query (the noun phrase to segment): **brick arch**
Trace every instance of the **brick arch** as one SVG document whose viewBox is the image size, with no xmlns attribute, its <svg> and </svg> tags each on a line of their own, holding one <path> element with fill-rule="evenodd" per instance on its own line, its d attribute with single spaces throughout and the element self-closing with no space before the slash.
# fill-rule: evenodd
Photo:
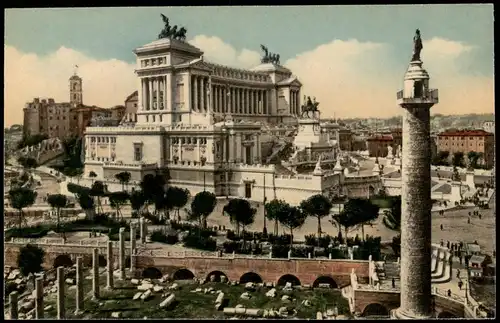
<svg viewBox="0 0 500 323">
<path fill-rule="evenodd" d="M 448 311 L 442 311 L 438 314 L 437 318 L 457 318 L 457 316 L 452 313 Z"/>
<path fill-rule="evenodd" d="M 66 254 L 63 254 L 56 256 L 53 262 L 53 268 L 57 268 L 61 266 L 66 267 L 70 267 L 74 265 L 74 263 L 70 256 Z"/>
<path fill-rule="evenodd" d="M 196 277 L 194 273 L 190 270 L 186 268 L 179 268 L 174 272 L 172 276 L 173 280 L 184 280 L 193 279 Z"/>
<path fill-rule="evenodd" d="M 262 283 L 263 281 L 262 277 L 256 273 L 252 272 L 247 272 L 241 276 L 239 280 L 240 284 L 243 284 L 249 282 L 258 283 Z"/>
<path fill-rule="evenodd" d="M 367 305 L 366 305 L 362 313 L 363 316 L 387 316 L 389 315 L 389 311 L 385 306 L 380 304 L 381 303 L 371 303 Z"/>
<path fill-rule="evenodd" d="M 224 276 L 226 277 L 226 281 L 228 276 L 224 272 L 216 270 L 215 270 L 206 275 L 206 281 L 210 281 L 210 278 L 213 274 L 215 277 L 215 282 L 221 282 L 221 277 Z"/>
<path fill-rule="evenodd" d="M 329 275 L 321 275 L 323 276 L 319 276 L 315 281 L 314 280 L 313 287 L 319 287 L 319 284 L 329 284 L 331 289 L 332 288 L 336 289 L 340 287 L 339 286 L 335 279 Z"/>
<path fill-rule="evenodd" d="M 291 282 L 292 284 L 292 286 L 300 286 L 301 284 L 300 280 L 297 276 L 289 274 L 287 274 L 282 276 L 278 279 L 277 284 L 278 286 L 282 286 L 286 285 L 287 282 Z"/>
</svg>

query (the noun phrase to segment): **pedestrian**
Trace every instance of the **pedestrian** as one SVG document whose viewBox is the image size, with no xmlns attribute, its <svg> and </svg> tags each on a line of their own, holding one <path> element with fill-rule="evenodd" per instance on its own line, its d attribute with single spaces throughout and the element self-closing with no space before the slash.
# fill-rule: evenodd
<svg viewBox="0 0 500 323">
<path fill-rule="evenodd" d="M 444 244 L 444 243 L 442 239 L 441 238 L 440 245 L 442 248 Z"/>
<path fill-rule="evenodd" d="M 447 249 L 450 249 L 450 241 L 447 241 Z"/>
<path fill-rule="evenodd" d="M 448 297 L 451 297 L 451 291 L 449 288 L 447 292 Z"/>
<path fill-rule="evenodd" d="M 440 225 L 440 230 L 443 231 L 443 224 Z"/>
<path fill-rule="evenodd" d="M 480 213 L 478 213 L 479 220 L 480 218 L 481 220 L 481 216 L 482 217 Z"/>
<path fill-rule="evenodd" d="M 467 223 L 470 224 L 471 222 L 470 217 L 468 217 Z"/>
<path fill-rule="evenodd" d="M 469 218 L 471 216 L 471 212 L 468 212 Z"/>
<path fill-rule="evenodd" d="M 461 290 L 463 285 L 463 282 L 461 281 L 459 281 L 458 284 L 459 289 Z"/>
<path fill-rule="evenodd" d="M 459 255 L 459 260 L 461 266 L 463 263 L 463 259 L 462 255 Z"/>
<path fill-rule="evenodd" d="M 460 271 L 458 268 L 456 272 L 456 277 L 459 278 L 460 278 Z"/>
</svg>

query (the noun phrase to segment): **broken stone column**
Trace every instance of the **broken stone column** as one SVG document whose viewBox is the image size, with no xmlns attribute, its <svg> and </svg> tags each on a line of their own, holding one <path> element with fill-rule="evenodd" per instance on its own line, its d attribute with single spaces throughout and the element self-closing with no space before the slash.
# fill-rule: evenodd
<svg viewBox="0 0 500 323">
<path fill-rule="evenodd" d="M 43 278 L 39 277 L 41 278 L 36 278 L 35 283 L 35 315 L 36 319 L 42 319 L 44 316 L 44 307 L 43 300 L 44 302 L 43 295 Z"/>
<path fill-rule="evenodd" d="M 10 293 L 9 298 L 9 303 L 10 319 L 18 319 L 18 294 L 15 290 L 14 292 Z"/>
<path fill-rule="evenodd" d="M 64 275 L 64 267 L 61 266 L 57 268 L 57 319 L 65 319 L 65 298 L 64 291 L 65 285 L 64 287 L 65 282 Z"/>
<path fill-rule="evenodd" d="M 144 217 L 141 217 L 139 221 L 140 228 L 139 226 L 140 234 L 140 239 L 141 243 L 146 243 L 146 239 L 147 231 L 145 219 Z"/>
<path fill-rule="evenodd" d="M 131 224 L 130 231 L 130 273 L 134 273 L 135 269 L 135 264 L 134 257 L 136 250 L 136 228 L 134 224 Z"/>
<path fill-rule="evenodd" d="M 108 241 L 107 246 L 107 283 L 106 288 L 108 289 L 112 289 L 114 284 L 113 283 L 113 272 L 114 268 L 113 264 L 114 260 L 113 255 L 113 243 L 112 241 Z"/>
<path fill-rule="evenodd" d="M 120 228 L 119 233 L 119 270 L 120 276 L 118 277 L 122 280 L 126 279 L 125 278 L 125 228 Z"/>
<path fill-rule="evenodd" d="M 77 257 L 76 262 L 76 305 L 75 314 L 78 314 L 82 312 L 84 308 L 84 294 L 83 285 L 84 281 L 83 268 L 83 257 Z"/>
<path fill-rule="evenodd" d="M 93 276 L 92 285 L 92 295 L 94 299 L 98 299 L 99 297 L 99 249 L 94 247 L 93 251 L 92 272 Z"/>
</svg>

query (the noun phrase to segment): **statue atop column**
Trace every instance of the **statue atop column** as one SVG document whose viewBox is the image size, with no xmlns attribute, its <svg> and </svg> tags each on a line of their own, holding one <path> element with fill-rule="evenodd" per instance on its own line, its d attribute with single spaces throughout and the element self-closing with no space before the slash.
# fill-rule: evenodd
<svg viewBox="0 0 500 323">
<path fill-rule="evenodd" d="M 419 29 L 417 29 L 415 35 L 413 39 L 414 45 L 413 51 L 413 55 L 411 61 L 420 61 L 420 55 L 421 51 L 423 48 L 421 37 Z"/>
<path fill-rule="evenodd" d="M 183 27 L 182 27 L 178 29 L 177 25 L 171 27 L 169 22 L 169 18 L 162 14 L 161 15 L 164 25 L 164 27 L 158 36 L 158 39 L 166 38 L 175 39 L 182 41 L 185 41 L 186 37 L 187 29 Z"/>
</svg>

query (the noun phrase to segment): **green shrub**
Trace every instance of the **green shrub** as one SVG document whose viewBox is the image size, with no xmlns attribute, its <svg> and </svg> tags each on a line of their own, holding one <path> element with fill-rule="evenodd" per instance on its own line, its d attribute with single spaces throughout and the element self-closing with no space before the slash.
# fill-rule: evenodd
<svg viewBox="0 0 500 323">
<path fill-rule="evenodd" d="M 203 235 L 199 236 L 197 232 L 190 232 L 183 240 L 183 245 L 186 247 L 210 251 L 215 251 L 217 246 L 216 240 L 210 237 L 204 237 Z"/>
<path fill-rule="evenodd" d="M 166 243 L 167 241 L 167 237 L 163 230 L 156 230 L 152 232 L 150 236 L 151 241 L 155 242 Z"/>
<path fill-rule="evenodd" d="M 272 234 L 269 234 L 267 240 L 270 244 L 275 245 L 289 245 L 291 236 L 288 234 L 280 235 L 276 236 Z"/>
</svg>

